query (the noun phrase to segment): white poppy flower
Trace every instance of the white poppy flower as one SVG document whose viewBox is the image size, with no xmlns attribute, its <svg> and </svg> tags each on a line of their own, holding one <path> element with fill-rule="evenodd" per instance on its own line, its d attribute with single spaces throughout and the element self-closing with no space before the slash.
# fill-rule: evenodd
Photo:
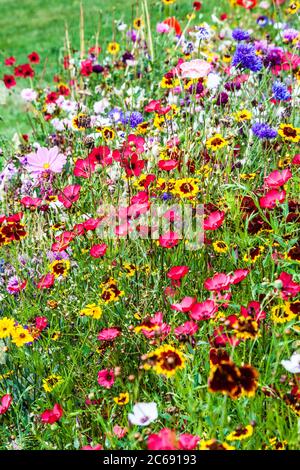
<svg viewBox="0 0 300 470">
<path fill-rule="evenodd" d="M 135 425 L 146 426 L 157 419 L 158 415 L 157 406 L 155 402 L 150 402 L 152 403 L 138 403 L 134 405 L 133 409 L 133 413 L 128 413 L 128 418 L 130 423 Z"/>
</svg>

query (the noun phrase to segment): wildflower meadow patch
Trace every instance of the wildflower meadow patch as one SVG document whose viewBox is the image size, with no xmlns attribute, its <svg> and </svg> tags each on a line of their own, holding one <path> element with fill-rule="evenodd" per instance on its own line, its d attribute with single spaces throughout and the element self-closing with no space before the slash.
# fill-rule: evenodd
<svg viewBox="0 0 300 470">
<path fill-rule="evenodd" d="M 2 116 L 17 112 L 14 124 L 7 125 L 3 117 L 0 142 L 0 250 L 0 449 L 5 450 L 276 450 L 299 449 L 300 387 L 300 244 L 299 240 L 300 88 L 300 2 L 287 0 L 223 0 L 219 1 L 165 0 L 141 0 L 115 7 L 108 19 L 109 27 L 101 28 L 101 14 L 98 29 L 91 33 L 84 30 L 88 9 L 74 7 L 73 15 L 79 18 L 77 40 L 70 36 L 67 21 L 58 56 L 50 56 L 36 44 L 35 50 L 12 50 L 2 50 L 0 102 Z"/>
</svg>

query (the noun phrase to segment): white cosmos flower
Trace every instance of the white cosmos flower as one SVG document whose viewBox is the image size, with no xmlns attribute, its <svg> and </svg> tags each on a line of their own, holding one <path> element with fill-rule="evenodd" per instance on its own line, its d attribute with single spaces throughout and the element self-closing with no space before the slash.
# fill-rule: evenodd
<svg viewBox="0 0 300 470">
<path fill-rule="evenodd" d="M 28 102 L 31 102 L 36 100 L 37 96 L 37 92 L 34 90 L 30 88 L 26 88 L 21 91 L 21 95 L 22 99 Z"/>
<path fill-rule="evenodd" d="M 294 373 L 300 373 L 300 353 L 295 352 L 291 357 L 289 360 L 282 360 L 281 363 L 284 368 L 289 372 Z"/>
<path fill-rule="evenodd" d="M 128 413 L 128 418 L 130 423 L 135 425 L 146 426 L 157 419 L 158 415 L 157 406 L 155 402 L 152 402 L 148 403 L 138 403 L 134 405 L 133 409 L 133 413 Z"/>
</svg>

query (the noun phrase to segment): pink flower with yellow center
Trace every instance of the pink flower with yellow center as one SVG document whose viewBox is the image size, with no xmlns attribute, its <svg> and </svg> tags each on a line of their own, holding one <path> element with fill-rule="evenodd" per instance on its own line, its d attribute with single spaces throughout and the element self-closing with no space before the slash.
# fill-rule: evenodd
<svg viewBox="0 0 300 470">
<path fill-rule="evenodd" d="M 66 162 L 67 158 L 64 154 L 60 153 L 59 147 L 55 147 L 48 149 L 44 147 L 39 147 L 38 150 L 27 155 L 27 164 L 26 168 L 30 173 L 37 174 L 47 172 L 60 173 L 63 167 Z"/>
</svg>

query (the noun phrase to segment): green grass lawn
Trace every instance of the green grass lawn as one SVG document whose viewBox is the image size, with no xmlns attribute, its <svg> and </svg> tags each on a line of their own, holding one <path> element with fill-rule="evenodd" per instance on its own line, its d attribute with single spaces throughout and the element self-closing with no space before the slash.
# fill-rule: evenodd
<svg viewBox="0 0 300 470">
<path fill-rule="evenodd" d="M 37 51 L 41 57 L 41 64 L 36 67 L 37 75 L 42 75 L 44 82 L 51 83 L 52 77 L 58 70 L 58 62 L 63 52 L 66 25 L 67 26 L 72 47 L 78 50 L 80 42 L 79 28 L 80 18 L 80 0 L 0 0 L 0 50 L 2 58 L 0 62 L 0 76 L 10 72 L 3 65 L 3 59 L 11 55 L 15 56 L 18 64 L 26 62 L 28 52 Z M 82 0 L 84 15 L 85 42 L 87 46 L 95 45 L 95 34 L 99 30 L 99 45 L 106 47 L 106 43 L 113 38 L 114 20 L 130 22 L 142 12 L 140 0 Z M 19 89 L 31 86 L 23 80 L 4 101 L 0 99 L 0 138 L 11 138 L 15 132 L 26 133 L 30 127 L 26 117 L 20 110 L 23 104 L 19 96 Z M 190 6 L 192 12 L 192 0 L 179 0 L 170 8 L 164 8 L 160 0 L 148 0 L 152 26 L 153 29 L 157 21 L 170 14 L 174 14 L 182 19 L 182 10 L 187 11 L 186 7 Z M 214 0 L 204 5 L 201 11 L 204 19 L 209 19 L 210 12 L 222 2 L 225 9 L 228 2 L 224 0 Z M 116 40 L 122 34 L 116 31 Z"/>
</svg>

